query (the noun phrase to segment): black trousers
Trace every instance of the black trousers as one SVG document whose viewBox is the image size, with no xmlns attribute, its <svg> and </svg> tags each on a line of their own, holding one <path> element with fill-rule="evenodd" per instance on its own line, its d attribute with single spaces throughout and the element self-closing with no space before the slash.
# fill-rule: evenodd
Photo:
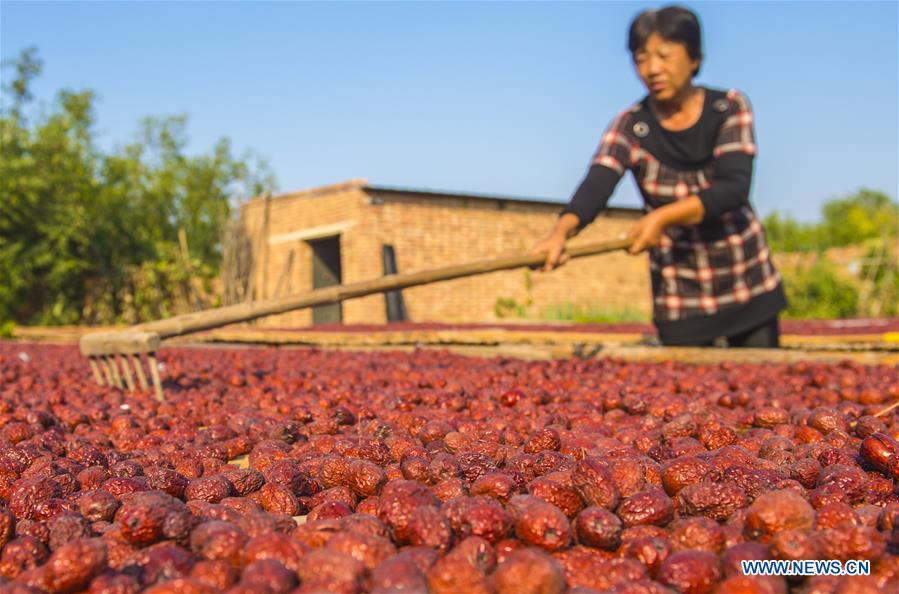
<svg viewBox="0 0 899 594">
<path fill-rule="evenodd" d="M 779 321 L 777 315 L 770 320 L 741 333 L 725 337 L 723 341 L 719 339 L 693 342 L 689 341 L 666 342 L 664 346 L 704 346 L 708 347 L 721 345 L 726 340 L 726 346 L 738 348 L 779 348 Z"/>
</svg>

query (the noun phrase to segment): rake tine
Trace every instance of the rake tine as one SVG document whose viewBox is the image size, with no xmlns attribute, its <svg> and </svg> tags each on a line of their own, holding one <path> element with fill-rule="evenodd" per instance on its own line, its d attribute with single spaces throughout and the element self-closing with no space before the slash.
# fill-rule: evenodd
<svg viewBox="0 0 899 594">
<path fill-rule="evenodd" d="M 113 378 L 109 363 L 106 356 L 100 356 L 99 359 L 100 365 L 104 373 L 106 380 L 106 385 L 113 386 L 114 384 Z"/>
<path fill-rule="evenodd" d="M 130 355 L 130 356 L 137 375 L 140 386 L 142 390 L 146 390 L 148 387 L 146 377 L 143 370 L 142 363 L 139 355 L 134 355 Z"/>
<path fill-rule="evenodd" d="M 119 370 L 117 360 L 117 355 L 111 355 L 108 359 L 110 367 L 112 372 L 113 378 L 115 385 L 118 389 L 123 389 L 123 384 L 121 376 Z"/>
<path fill-rule="evenodd" d="M 122 368 L 124 370 L 124 374 L 127 386 L 129 391 L 135 391 L 135 385 L 132 373 L 129 364 L 129 356 L 124 354 L 120 356 Z"/>
<path fill-rule="evenodd" d="M 89 357 L 88 359 L 94 378 L 98 385 L 103 386 L 105 382 L 99 368 L 95 357 Z"/>
<path fill-rule="evenodd" d="M 163 394 L 155 352 L 148 353 L 148 357 L 152 379 L 155 390 L 156 399 L 160 401 L 164 401 L 164 394 Z"/>
</svg>

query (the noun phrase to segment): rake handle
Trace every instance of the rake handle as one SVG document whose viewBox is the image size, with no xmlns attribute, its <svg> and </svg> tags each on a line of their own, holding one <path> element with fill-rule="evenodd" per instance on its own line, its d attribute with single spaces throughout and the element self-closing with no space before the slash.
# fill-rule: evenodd
<svg viewBox="0 0 899 594">
<path fill-rule="evenodd" d="M 517 268 L 539 266 L 545 262 L 546 254 L 519 254 L 411 273 L 388 275 L 380 278 L 318 289 L 295 296 L 251 302 L 177 316 L 136 326 L 132 330 L 156 333 L 161 339 L 205 330 L 233 323 L 248 321 L 262 317 L 313 306 L 334 303 L 353 298 L 442 281 Z M 571 259 L 600 254 L 625 249 L 631 245 L 632 239 L 618 239 L 577 246 L 566 250 Z"/>
</svg>

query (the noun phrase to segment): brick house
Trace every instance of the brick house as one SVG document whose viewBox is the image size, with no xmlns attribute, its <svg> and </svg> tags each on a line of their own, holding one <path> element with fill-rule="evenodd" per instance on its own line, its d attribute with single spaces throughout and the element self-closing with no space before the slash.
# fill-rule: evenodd
<svg viewBox="0 0 899 594">
<path fill-rule="evenodd" d="M 347 283 L 374 278 L 388 272 L 410 272 L 525 251 L 550 230 L 561 206 L 559 202 L 405 189 L 371 185 L 362 179 L 267 198 L 259 197 L 242 204 L 242 216 L 257 268 L 252 281 L 256 298 L 279 297 L 337 283 Z M 647 257 L 617 253 L 579 259 L 550 274 L 519 270 L 500 272 L 406 289 L 396 296 L 375 295 L 264 319 L 260 323 L 267 326 L 296 327 L 319 323 L 382 323 L 392 319 L 453 322 L 497 320 L 497 300 L 529 302 L 528 317 L 538 317 L 551 306 L 579 305 L 613 311 L 630 310 L 648 314 L 651 305 Z M 571 244 L 611 239 L 624 232 L 641 213 L 637 208 L 610 208 Z"/>
</svg>

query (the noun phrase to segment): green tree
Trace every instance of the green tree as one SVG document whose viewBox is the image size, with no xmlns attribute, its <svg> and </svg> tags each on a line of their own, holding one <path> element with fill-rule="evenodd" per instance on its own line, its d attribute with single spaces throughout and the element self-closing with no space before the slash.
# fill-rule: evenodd
<svg viewBox="0 0 899 594">
<path fill-rule="evenodd" d="M 853 317 L 858 314 L 859 300 L 858 290 L 855 285 L 839 276 L 833 266 L 820 256 L 810 267 L 795 274 L 784 283 L 789 305 L 784 315 L 789 318 L 832 319 Z"/>
<path fill-rule="evenodd" d="M 885 193 L 863 188 L 854 194 L 825 202 L 822 208 L 822 221 L 817 223 L 800 223 L 790 216 L 774 211 L 763 220 L 769 242 L 774 250 L 784 252 L 821 251 L 831 247 L 840 247 L 864 242 L 873 239 L 896 239 L 899 232 L 899 205 Z"/>
<path fill-rule="evenodd" d="M 59 90 L 48 114 L 29 114 L 30 82 L 40 74 L 42 65 L 35 48 L 28 48 L 13 63 L 3 64 L 15 72 L 10 84 L 3 89 L 4 102 L 0 118 L 0 264 L 0 322 L 11 320 L 21 323 L 131 322 L 167 315 L 189 306 L 197 283 L 208 285 L 217 273 L 221 259 L 220 242 L 224 227 L 237 201 L 273 188 L 275 182 L 265 162 L 249 152 L 237 158 L 227 137 L 217 141 L 209 154 L 187 155 L 187 116 L 145 117 L 134 140 L 106 155 L 95 145 L 95 95 L 90 91 Z"/>
<path fill-rule="evenodd" d="M 860 243 L 870 239 L 895 238 L 899 229 L 899 206 L 884 193 L 866 189 L 862 189 L 854 195 L 841 199 L 833 200 L 824 204 L 823 209 L 824 220 L 821 229 L 824 240 L 828 246 L 843 246 Z"/>
<path fill-rule="evenodd" d="M 764 218 L 764 225 L 768 241 L 772 249 L 778 252 L 794 252 L 807 251 L 813 248 L 816 240 L 814 226 L 801 223 L 789 216 L 782 215 L 776 211 Z"/>
</svg>

